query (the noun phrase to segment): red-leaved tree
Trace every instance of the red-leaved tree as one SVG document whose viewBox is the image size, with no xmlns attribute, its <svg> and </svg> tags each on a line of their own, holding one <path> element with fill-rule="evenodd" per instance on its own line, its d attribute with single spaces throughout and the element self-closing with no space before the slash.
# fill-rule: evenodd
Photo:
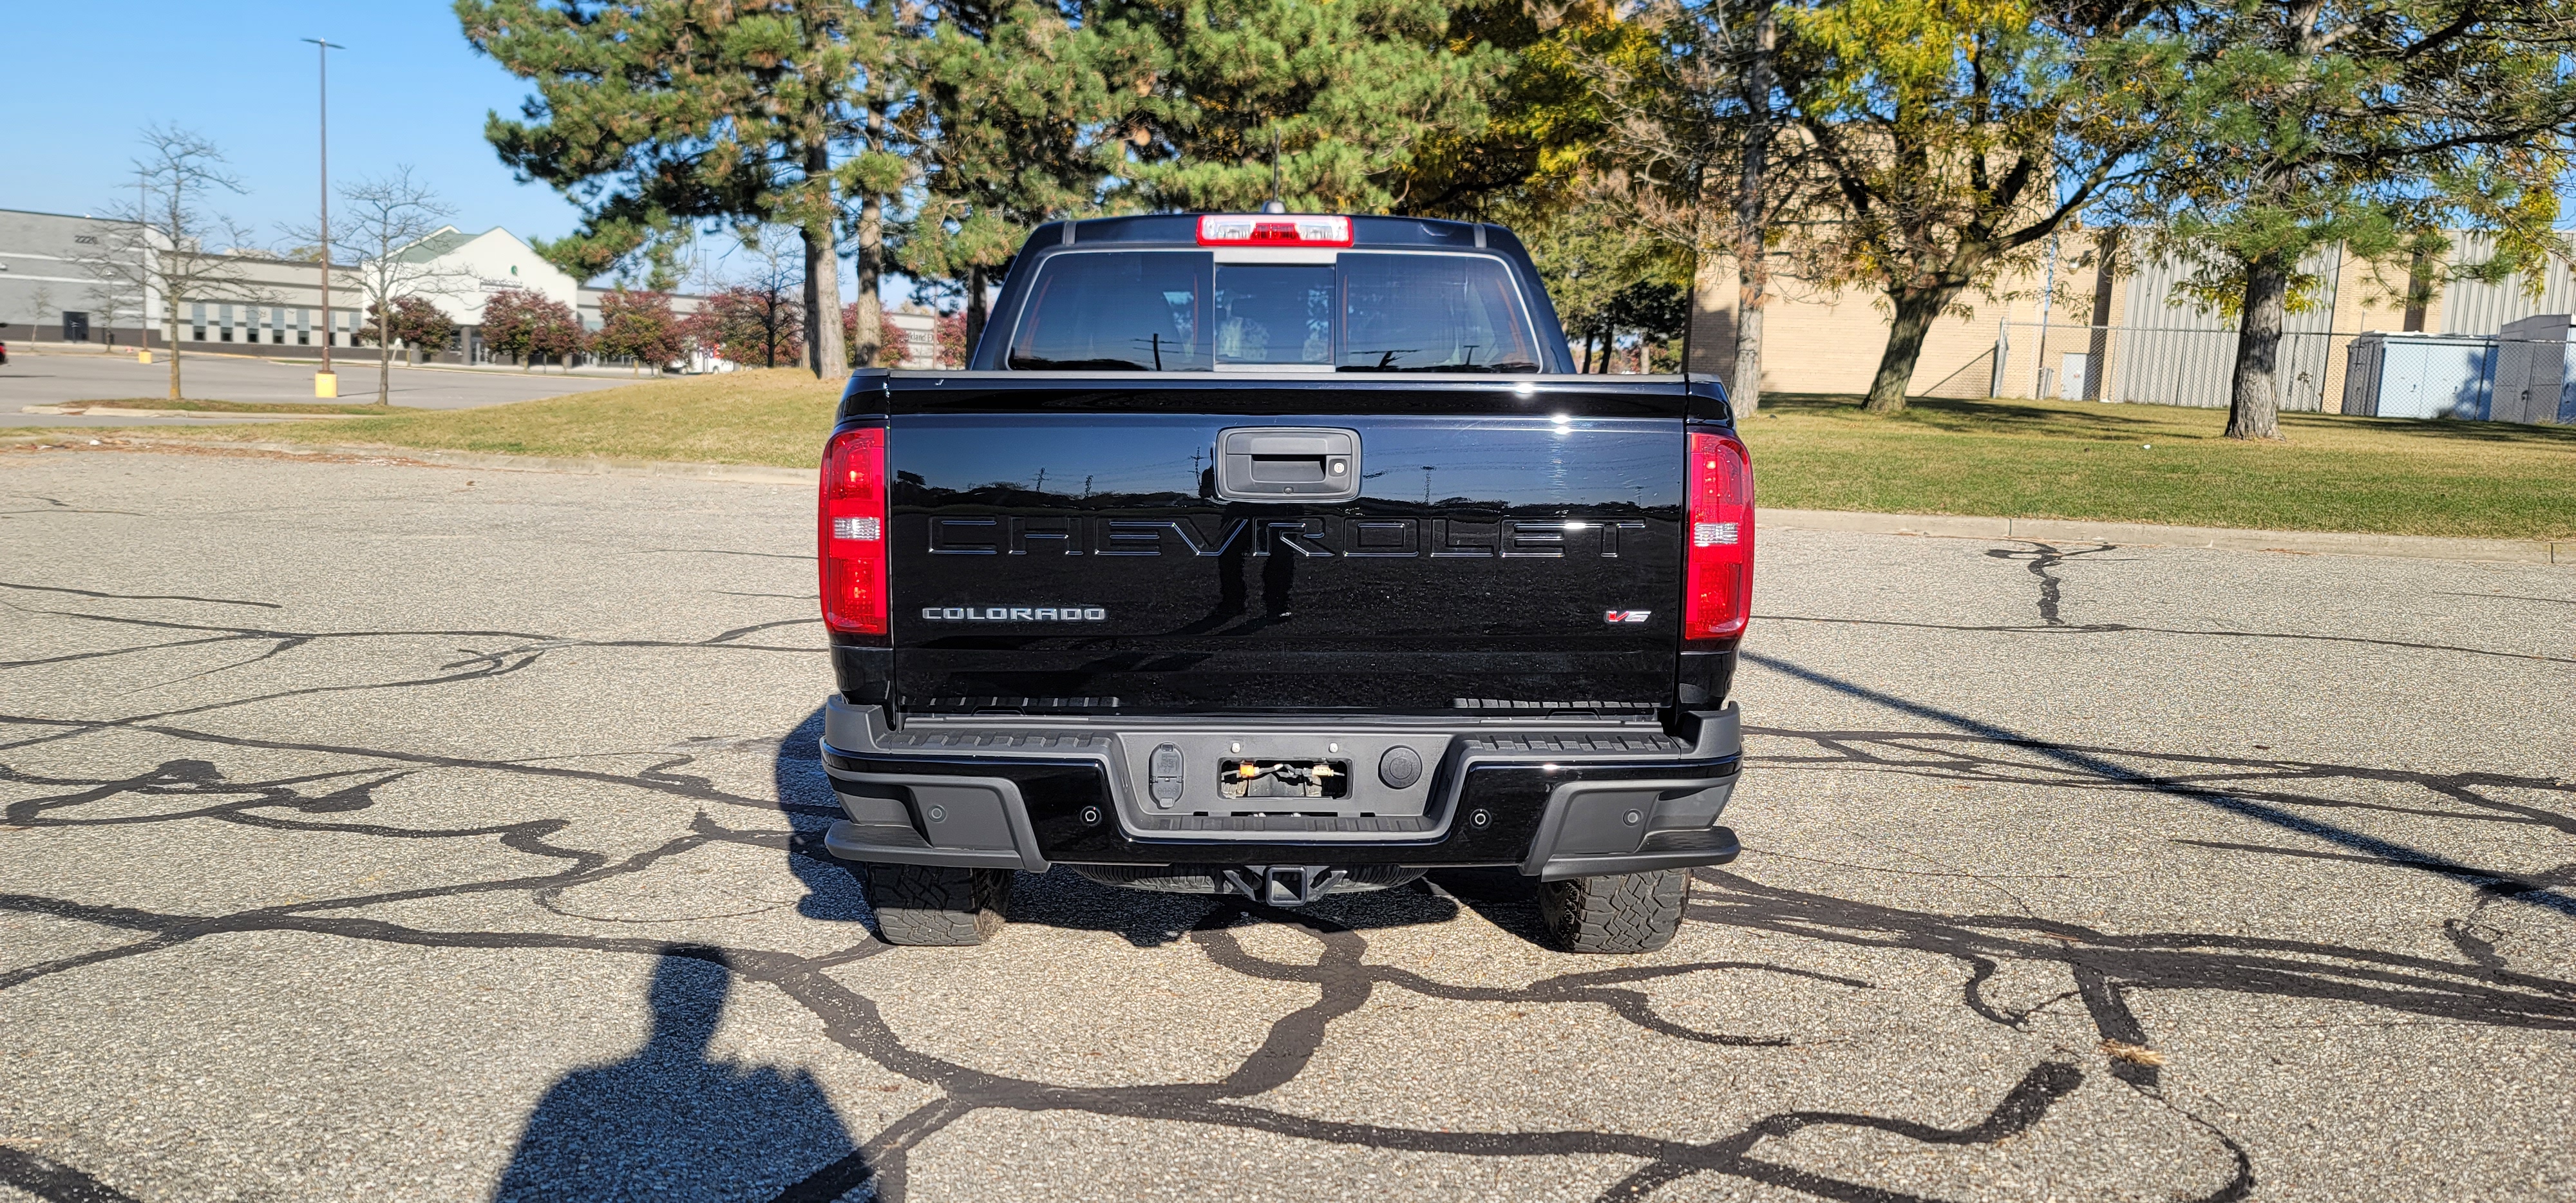
<svg viewBox="0 0 2576 1203">
<path fill-rule="evenodd" d="M 936 326 L 938 351 L 937 360 L 940 367 L 962 369 L 966 363 L 969 350 L 967 341 L 968 317 L 964 312 L 940 314 Z"/>
<path fill-rule="evenodd" d="M 965 363 L 965 328 L 968 321 L 963 313 L 938 315 L 935 322 L 936 344 L 931 366 L 946 369 L 961 369 Z M 892 320 L 892 313 L 881 311 L 876 366 L 888 368 L 898 367 L 910 353 L 910 335 Z M 845 344 L 853 349 L 853 355 L 862 342 L 856 336 L 857 306 L 844 309 Z"/>
<path fill-rule="evenodd" d="M 706 298 L 688 321 L 686 337 L 695 345 L 719 357 L 746 366 L 772 367 L 797 364 L 804 354 L 801 333 L 804 313 L 792 294 L 780 289 L 737 284 Z"/>
<path fill-rule="evenodd" d="M 641 375 L 648 366 L 657 370 L 684 355 L 686 343 L 682 320 L 673 313 L 669 294 L 657 291 L 631 292 L 620 288 L 603 295 L 600 301 L 602 327 L 591 336 L 592 351 L 603 356 L 626 356 L 635 359 L 635 373 Z"/>
<path fill-rule="evenodd" d="M 844 343 L 852 360 L 850 367 L 871 366 L 882 368 L 899 367 L 906 355 L 907 335 L 893 322 L 891 311 L 878 310 L 878 333 L 873 339 L 860 339 L 858 328 L 860 306 L 851 306 L 843 309 Z M 860 365 L 855 359 L 868 344 L 876 347 L 873 365 Z"/>
<path fill-rule="evenodd" d="M 369 303 L 364 326 L 356 334 L 356 342 L 373 343 L 380 329 L 393 340 L 409 347 L 410 362 L 417 363 L 446 349 L 455 339 L 457 324 L 436 304 L 418 296 L 402 296 L 394 299 L 390 321 L 385 320 L 377 305 Z"/>
<path fill-rule="evenodd" d="M 510 288 L 495 293 L 486 301 L 481 329 L 486 346 L 516 356 L 525 371 L 540 357 L 552 357 L 568 365 L 571 357 L 583 349 L 588 340 L 577 314 L 567 305 L 527 289 Z"/>
</svg>

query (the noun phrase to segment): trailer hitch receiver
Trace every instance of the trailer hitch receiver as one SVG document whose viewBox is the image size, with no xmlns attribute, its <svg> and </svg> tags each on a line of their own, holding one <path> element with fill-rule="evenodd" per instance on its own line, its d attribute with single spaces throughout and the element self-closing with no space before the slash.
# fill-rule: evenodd
<svg viewBox="0 0 2576 1203">
<path fill-rule="evenodd" d="M 1229 866 L 1217 874 L 1221 893 L 1236 895 L 1270 906 L 1294 908 L 1312 903 L 1348 877 L 1347 871 L 1330 866 L 1315 865 Z"/>
</svg>

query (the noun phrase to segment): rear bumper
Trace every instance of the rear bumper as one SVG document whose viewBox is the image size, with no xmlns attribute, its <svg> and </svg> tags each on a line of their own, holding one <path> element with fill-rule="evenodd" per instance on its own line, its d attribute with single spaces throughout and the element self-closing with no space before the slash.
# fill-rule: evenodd
<svg viewBox="0 0 2576 1203">
<path fill-rule="evenodd" d="M 1739 852 L 1734 833 L 1717 825 L 1742 764 L 1737 707 L 1699 716 L 1687 741 L 1637 726 L 1345 719 L 1298 724 L 1068 721 L 1011 718 L 913 723 L 890 732 L 877 708 L 852 706 L 836 695 L 828 700 L 821 760 L 849 817 L 827 832 L 826 848 L 848 861 L 1044 871 L 1055 864 L 1138 866 L 1382 865 L 1409 868 L 1504 866 L 1547 880 L 1727 863 Z M 1227 733 L 1271 747 L 1349 740 L 1354 748 L 1399 739 L 1428 753 L 1414 812 L 1397 816 L 1197 815 L 1155 801 L 1155 782 L 1135 782 L 1150 750 L 1226 738 Z"/>
</svg>

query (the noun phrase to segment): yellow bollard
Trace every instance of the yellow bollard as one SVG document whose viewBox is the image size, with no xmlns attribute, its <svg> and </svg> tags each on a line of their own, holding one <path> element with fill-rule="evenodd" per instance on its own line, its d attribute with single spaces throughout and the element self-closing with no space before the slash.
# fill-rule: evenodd
<svg viewBox="0 0 2576 1203">
<path fill-rule="evenodd" d="M 153 352 L 148 348 L 140 348 L 137 352 L 137 364 L 150 366 L 154 361 Z"/>
<path fill-rule="evenodd" d="M 337 399 L 338 394 L 336 373 L 323 371 L 315 373 L 314 384 L 314 396 L 319 399 Z"/>
</svg>

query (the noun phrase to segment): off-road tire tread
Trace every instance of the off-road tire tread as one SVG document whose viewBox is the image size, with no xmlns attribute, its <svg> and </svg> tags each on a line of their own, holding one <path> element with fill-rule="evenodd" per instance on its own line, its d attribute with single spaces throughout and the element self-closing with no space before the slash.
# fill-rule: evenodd
<svg viewBox="0 0 2576 1203">
<path fill-rule="evenodd" d="M 1676 936 L 1688 891 L 1689 869 L 1675 869 L 1586 877 L 1541 883 L 1539 894 L 1541 918 L 1551 937 L 1566 950 L 1579 953 L 1630 954 L 1660 950 Z"/>
<path fill-rule="evenodd" d="M 997 934 L 1005 922 L 1014 873 L 1005 870 L 871 863 L 866 870 L 866 896 L 876 915 L 880 938 L 890 944 L 916 946 L 963 946 L 979 944 Z"/>
</svg>

